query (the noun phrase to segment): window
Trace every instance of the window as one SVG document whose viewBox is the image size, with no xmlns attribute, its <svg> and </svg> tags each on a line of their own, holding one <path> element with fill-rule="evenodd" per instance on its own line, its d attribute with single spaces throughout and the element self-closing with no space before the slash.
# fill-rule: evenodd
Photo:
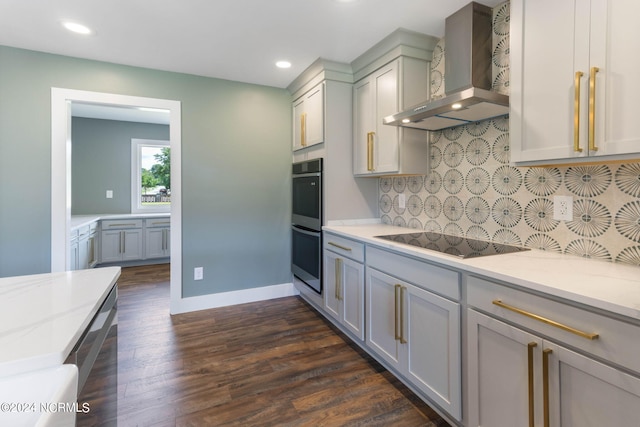
<svg viewBox="0 0 640 427">
<path fill-rule="evenodd" d="M 170 212 L 171 200 L 170 159 L 170 141 L 154 140 L 132 139 L 132 174 L 131 213 L 154 212 Z"/>
</svg>

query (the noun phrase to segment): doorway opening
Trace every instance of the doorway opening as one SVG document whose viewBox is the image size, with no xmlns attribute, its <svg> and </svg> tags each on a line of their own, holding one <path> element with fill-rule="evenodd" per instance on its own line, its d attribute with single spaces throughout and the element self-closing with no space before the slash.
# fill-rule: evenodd
<svg viewBox="0 0 640 427">
<path fill-rule="evenodd" d="M 160 110 L 169 112 L 169 139 L 171 154 L 171 222 L 170 227 L 171 241 L 170 260 L 171 264 L 170 283 L 170 292 L 171 296 L 170 311 L 175 312 L 174 308 L 178 307 L 182 296 L 181 191 L 181 105 L 179 101 L 57 88 L 52 88 L 51 99 L 51 123 L 52 139 L 51 166 L 52 170 L 51 189 L 51 272 L 67 271 L 70 266 L 70 243 L 69 239 L 71 214 L 71 146 L 72 142 L 71 127 L 72 108 L 74 103 L 78 104 L 129 109 L 139 111 Z"/>
</svg>

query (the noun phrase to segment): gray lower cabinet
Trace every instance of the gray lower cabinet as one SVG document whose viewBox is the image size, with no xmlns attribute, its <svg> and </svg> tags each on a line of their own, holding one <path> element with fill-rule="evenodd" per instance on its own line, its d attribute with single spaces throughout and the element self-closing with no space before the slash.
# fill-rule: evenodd
<svg viewBox="0 0 640 427">
<path fill-rule="evenodd" d="M 640 418 L 640 361 L 637 356 L 640 346 L 640 330 L 637 326 L 592 312 L 471 276 L 468 280 L 468 321 L 469 426 L 522 427 L 533 426 L 637 426 Z"/>
<path fill-rule="evenodd" d="M 324 258 L 323 262 L 324 274 L 324 280 L 323 295 L 325 312 L 339 323 L 350 333 L 361 341 L 365 339 L 364 316 L 364 244 L 329 234 L 324 235 Z"/>
<path fill-rule="evenodd" d="M 366 345 L 389 367 L 397 372 L 414 387 L 458 421 L 462 420 L 461 371 L 461 317 L 459 273 L 417 260 L 368 246 L 366 250 L 367 262 L 365 278 L 366 288 Z M 442 290 L 442 295 L 435 294 Z"/>
<path fill-rule="evenodd" d="M 138 219 L 133 220 L 125 220 L 112 220 L 102 221 L 101 244 L 101 262 L 104 263 L 139 260 L 143 258 L 143 237 L 142 220 Z"/>
<path fill-rule="evenodd" d="M 461 336 L 460 273 L 437 266 L 325 232 L 324 239 L 323 314 L 331 319 L 349 335 L 362 341 L 363 348 L 387 367 L 412 388 L 436 404 L 454 419 L 462 420 L 461 397 Z"/>
</svg>

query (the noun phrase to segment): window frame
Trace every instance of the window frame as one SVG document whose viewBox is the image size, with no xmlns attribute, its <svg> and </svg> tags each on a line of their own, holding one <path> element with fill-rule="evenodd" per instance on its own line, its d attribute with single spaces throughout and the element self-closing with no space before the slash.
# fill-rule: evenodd
<svg viewBox="0 0 640 427">
<path fill-rule="evenodd" d="M 141 172 L 142 168 L 141 162 L 142 158 L 141 153 L 142 147 L 164 147 L 171 148 L 170 140 L 155 140 L 131 138 L 131 213 L 171 213 L 171 202 L 167 205 L 153 206 L 148 206 L 142 205 L 142 201 Z"/>
</svg>

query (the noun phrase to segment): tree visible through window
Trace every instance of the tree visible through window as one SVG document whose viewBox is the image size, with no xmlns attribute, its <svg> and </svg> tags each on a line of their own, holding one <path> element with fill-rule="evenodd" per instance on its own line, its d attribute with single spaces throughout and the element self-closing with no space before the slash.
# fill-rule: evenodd
<svg viewBox="0 0 640 427">
<path fill-rule="evenodd" d="M 169 141 L 144 140 L 132 139 L 132 212 L 142 212 L 147 211 L 166 212 L 170 211 L 171 195 L 170 152 Z"/>
</svg>

